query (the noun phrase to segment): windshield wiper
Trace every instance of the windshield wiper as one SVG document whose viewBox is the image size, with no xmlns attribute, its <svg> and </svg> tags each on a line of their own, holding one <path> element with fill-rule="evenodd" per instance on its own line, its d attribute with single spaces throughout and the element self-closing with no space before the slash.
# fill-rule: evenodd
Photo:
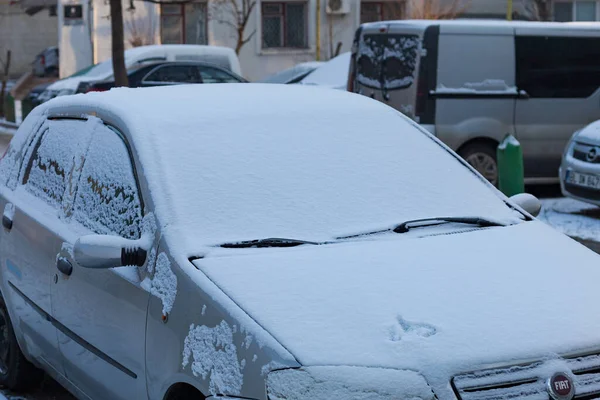
<svg viewBox="0 0 600 400">
<path fill-rule="evenodd" d="M 311 245 L 318 245 L 322 243 L 300 240 L 295 239 L 279 238 L 267 238 L 265 239 L 261 239 L 245 241 L 238 242 L 232 243 L 225 243 L 218 246 L 225 248 L 255 248 L 278 247 L 293 247 L 297 246 L 310 244 Z"/>
<path fill-rule="evenodd" d="M 437 217 L 435 218 L 427 218 L 411 220 L 406 221 L 396 226 L 392 231 L 398 233 L 404 233 L 408 232 L 413 224 L 421 224 L 419 226 L 425 226 L 436 225 L 444 223 L 457 223 L 475 225 L 482 227 L 500 226 L 504 226 L 503 224 L 490 220 L 478 217 Z"/>
</svg>

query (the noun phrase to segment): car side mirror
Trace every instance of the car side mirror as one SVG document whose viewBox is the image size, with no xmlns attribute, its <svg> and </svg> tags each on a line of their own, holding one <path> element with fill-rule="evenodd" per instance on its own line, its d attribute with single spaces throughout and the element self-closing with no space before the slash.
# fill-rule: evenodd
<svg viewBox="0 0 600 400">
<path fill-rule="evenodd" d="M 526 193 L 522 193 L 510 197 L 510 200 L 527 212 L 536 218 L 538 216 L 541 210 L 542 205 L 539 199 L 531 194 Z"/>
<path fill-rule="evenodd" d="M 73 251 L 75 261 L 82 267 L 103 269 L 124 266 L 143 266 L 146 260 L 147 251 L 142 244 L 147 242 L 142 240 L 132 240 L 110 235 L 88 235 L 79 238 L 74 245 Z"/>
</svg>

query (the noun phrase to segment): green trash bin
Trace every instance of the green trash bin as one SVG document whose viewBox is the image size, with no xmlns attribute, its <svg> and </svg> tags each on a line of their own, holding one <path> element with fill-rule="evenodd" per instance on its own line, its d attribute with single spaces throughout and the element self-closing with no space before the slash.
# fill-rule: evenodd
<svg viewBox="0 0 600 400">
<path fill-rule="evenodd" d="M 498 188 L 508 197 L 524 192 L 524 170 L 522 149 L 517 139 L 508 133 L 499 145 L 497 149 L 498 181 Z"/>
</svg>

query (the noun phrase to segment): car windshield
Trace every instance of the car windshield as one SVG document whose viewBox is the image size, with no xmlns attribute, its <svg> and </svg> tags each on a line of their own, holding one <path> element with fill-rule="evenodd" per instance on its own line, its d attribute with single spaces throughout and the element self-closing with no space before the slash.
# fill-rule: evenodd
<svg viewBox="0 0 600 400">
<path fill-rule="evenodd" d="M 178 87 L 177 96 L 194 98 L 194 109 L 216 110 L 201 114 L 170 106 L 167 119 L 162 111 L 151 112 L 128 105 L 130 113 L 143 115 L 143 131 L 160 152 L 158 159 L 153 152 L 144 169 L 148 176 L 156 175 L 157 184 L 169 203 L 165 209 L 176 229 L 183 229 L 191 240 L 212 245 L 268 238 L 279 238 L 319 242 L 330 241 L 341 236 L 393 227 L 405 221 L 436 217 L 480 217 L 506 225 L 520 221 L 519 214 L 508 206 L 484 180 L 466 167 L 458 158 L 397 112 L 361 96 L 349 96 L 341 91 L 320 89 L 302 85 L 204 85 L 201 96 Z M 149 106 L 149 99 L 140 99 L 140 104 Z M 169 95 L 167 88 L 161 88 L 165 97 Z M 317 91 L 311 96 L 304 96 L 310 90 Z M 266 87 L 277 90 L 261 91 Z"/>
</svg>

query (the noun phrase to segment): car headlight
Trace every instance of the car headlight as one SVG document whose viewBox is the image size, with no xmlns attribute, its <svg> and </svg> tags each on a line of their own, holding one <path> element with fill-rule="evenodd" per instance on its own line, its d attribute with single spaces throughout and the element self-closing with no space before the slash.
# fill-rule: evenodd
<svg viewBox="0 0 600 400">
<path fill-rule="evenodd" d="M 574 132 L 567 143 L 563 152 L 563 158 L 569 154 L 572 153 L 573 148 L 575 143 L 575 139 L 577 135 L 581 132 L 581 129 Z"/>
<path fill-rule="evenodd" d="M 309 367 L 298 369 L 289 369 L 274 371 L 267 376 L 267 392 L 269 400 L 329 400 L 333 399 L 356 400 L 388 400 L 413 399 L 430 400 L 435 399 L 435 395 L 423 377 L 414 371 L 379 368 L 353 367 Z"/>
</svg>

